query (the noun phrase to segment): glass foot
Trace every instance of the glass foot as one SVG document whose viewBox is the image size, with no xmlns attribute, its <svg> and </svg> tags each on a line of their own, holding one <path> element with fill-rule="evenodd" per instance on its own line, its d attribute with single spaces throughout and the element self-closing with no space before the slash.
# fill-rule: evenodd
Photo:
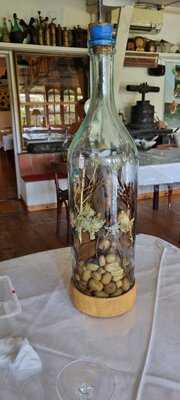
<svg viewBox="0 0 180 400">
<path fill-rule="evenodd" d="M 57 378 L 57 382 L 56 387 L 58 396 L 60 400 L 111 400 L 115 385 L 114 381 L 114 377 L 111 369 L 107 368 L 106 366 L 97 364 L 97 363 L 84 360 L 78 360 L 72 362 L 65 367 L 59 374 Z"/>
</svg>

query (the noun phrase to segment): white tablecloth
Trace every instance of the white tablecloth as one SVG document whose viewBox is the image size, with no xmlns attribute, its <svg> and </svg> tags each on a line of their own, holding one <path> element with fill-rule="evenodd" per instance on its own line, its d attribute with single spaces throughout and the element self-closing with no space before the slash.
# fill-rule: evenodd
<svg viewBox="0 0 180 400">
<path fill-rule="evenodd" d="M 2 138 L 1 147 L 2 147 L 4 151 L 11 150 L 13 149 L 13 135 L 11 134 L 5 134 L 7 135 L 3 135 Z"/>
<path fill-rule="evenodd" d="M 138 182 L 139 186 L 146 186 L 167 184 L 180 183 L 180 148 L 174 148 L 172 149 L 168 149 L 164 150 L 156 149 L 149 150 L 148 152 L 140 152 L 139 155 L 140 164 L 138 174 Z"/>
<path fill-rule="evenodd" d="M 38 353 L 42 362 L 43 369 L 41 374 L 20 385 L 11 382 L 9 377 L 0 377 L 0 400 L 57 400 L 56 387 L 56 379 L 60 370 L 71 361 L 81 358 L 87 358 L 105 364 L 113 370 L 116 383 L 113 400 L 180 400 L 180 250 L 157 238 L 146 235 L 138 235 L 136 245 L 136 277 L 138 294 L 136 304 L 132 311 L 123 316 L 109 319 L 98 319 L 89 317 L 80 313 L 72 306 L 67 289 L 71 272 L 71 253 L 69 248 L 55 250 L 39 253 L 0 263 L 0 274 L 9 274 L 15 287 L 23 308 L 23 312 L 18 321 L 18 334 L 27 338 Z"/>
<path fill-rule="evenodd" d="M 138 182 L 139 186 L 145 186 L 158 185 L 167 184 L 180 183 L 180 161 L 179 163 L 163 164 L 141 166 L 139 167 L 138 178 Z"/>
</svg>

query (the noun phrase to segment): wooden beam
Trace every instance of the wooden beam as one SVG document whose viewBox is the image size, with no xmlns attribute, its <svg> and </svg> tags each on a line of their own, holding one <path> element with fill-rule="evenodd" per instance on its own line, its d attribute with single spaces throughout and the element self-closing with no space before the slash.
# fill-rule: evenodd
<svg viewBox="0 0 180 400">
<path fill-rule="evenodd" d="M 117 31 L 116 46 L 115 62 L 114 69 L 114 79 L 115 85 L 114 89 L 116 106 L 118 111 L 120 110 L 121 99 L 120 98 L 120 85 L 121 81 L 125 55 L 126 49 L 127 40 L 129 35 L 129 29 L 133 12 L 133 6 L 127 6 L 122 8 L 121 7 L 120 19 L 118 29 Z"/>
</svg>

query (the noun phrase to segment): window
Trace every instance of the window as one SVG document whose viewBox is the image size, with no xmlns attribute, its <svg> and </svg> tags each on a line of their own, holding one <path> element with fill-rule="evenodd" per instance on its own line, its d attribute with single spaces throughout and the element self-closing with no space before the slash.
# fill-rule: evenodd
<svg viewBox="0 0 180 400">
<path fill-rule="evenodd" d="M 81 90 L 81 88 L 79 87 L 75 89 L 77 90 L 69 89 L 64 89 L 62 93 L 62 98 L 64 111 L 63 112 L 64 120 L 64 124 L 66 125 L 70 125 L 74 123 L 78 122 L 78 117 L 76 109 L 76 106 L 77 102 L 83 98 Z"/>
<path fill-rule="evenodd" d="M 35 87 L 29 94 L 22 92 L 20 94 L 21 122 L 23 127 L 29 126 L 31 127 L 35 126 L 36 127 L 45 126 L 60 127 L 65 125 L 69 126 L 74 123 L 78 122 L 78 116 L 77 112 L 76 107 L 77 102 L 83 98 L 80 86 L 76 89 L 64 89 L 60 91 L 59 89 L 46 89 L 46 87 Z"/>
<path fill-rule="evenodd" d="M 47 115 L 48 125 L 53 126 L 60 126 L 62 125 L 61 108 L 61 102 L 60 91 L 57 89 L 49 89 L 47 93 L 47 111 L 48 111 Z"/>
<path fill-rule="evenodd" d="M 48 115 L 47 117 L 49 126 L 57 126 L 61 125 L 62 126 L 66 125 L 69 126 L 74 123 L 78 122 L 78 117 L 76 109 L 76 102 L 83 98 L 81 91 L 81 88 L 78 87 L 77 89 L 62 89 L 64 90 L 56 89 L 49 89 L 47 93 L 47 105 Z"/>
<path fill-rule="evenodd" d="M 16 53 L 16 66 L 19 100 L 21 124 L 21 135 L 30 128 L 33 132 L 35 126 L 47 130 L 53 128 L 60 130 L 66 128 L 69 132 L 74 133 L 84 116 L 83 111 L 83 99 L 88 97 L 89 79 L 89 60 L 87 55 L 73 57 L 69 54 L 67 57 L 60 55 L 56 55 L 25 53 Z M 24 61 L 22 64 L 22 56 Z"/>
<path fill-rule="evenodd" d="M 38 127 L 39 126 L 43 126 L 46 112 L 45 107 L 45 92 L 44 87 L 36 87 L 31 90 L 33 91 L 28 93 L 22 92 L 20 92 L 20 99 L 21 119 L 21 123 L 23 127 L 29 126 L 33 127 L 34 126 Z"/>
</svg>

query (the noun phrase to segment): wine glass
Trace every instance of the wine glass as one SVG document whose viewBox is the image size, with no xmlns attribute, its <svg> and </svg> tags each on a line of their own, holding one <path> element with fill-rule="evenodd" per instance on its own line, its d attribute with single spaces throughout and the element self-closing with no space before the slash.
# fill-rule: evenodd
<svg viewBox="0 0 180 400">
<path fill-rule="evenodd" d="M 70 363 L 63 368 L 59 373 L 57 377 L 56 389 L 60 400 L 110 400 L 114 391 L 115 384 L 114 377 L 112 370 L 107 367 L 103 365 L 98 364 L 92 361 L 81 360 L 77 360 Z"/>
</svg>

